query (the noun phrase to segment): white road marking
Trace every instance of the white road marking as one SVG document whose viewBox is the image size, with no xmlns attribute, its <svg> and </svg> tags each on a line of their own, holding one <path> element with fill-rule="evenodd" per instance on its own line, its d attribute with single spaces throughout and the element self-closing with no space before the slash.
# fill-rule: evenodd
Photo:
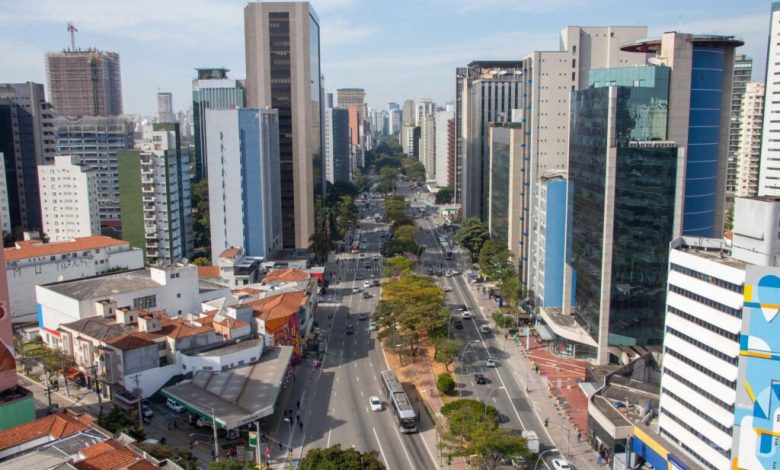
<svg viewBox="0 0 780 470">
<path fill-rule="evenodd" d="M 389 463 L 382 448 L 380 439 L 379 438 L 375 428 L 373 426 L 372 428 L 373 432 L 379 448 L 381 454 L 386 466 L 387 466 L 388 470 L 390 469 Z M 328 447 L 330 447 L 329 444 Z"/>
<path fill-rule="evenodd" d="M 328 432 L 328 435 L 326 444 L 326 448 L 328 448 L 330 447 L 330 443 L 331 439 L 332 430 L 331 428 Z"/>
<path fill-rule="evenodd" d="M 404 443 L 401 438 L 401 436 L 397 428 L 395 426 L 393 427 L 401 445 L 401 447 L 410 465 L 409 469 L 410 468 L 415 468 L 413 463 L 408 452 Z"/>
<path fill-rule="evenodd" d="M 363 391 L 362 390 L 360 391 L 361 397 L 364 397 Z"/>
</svg>

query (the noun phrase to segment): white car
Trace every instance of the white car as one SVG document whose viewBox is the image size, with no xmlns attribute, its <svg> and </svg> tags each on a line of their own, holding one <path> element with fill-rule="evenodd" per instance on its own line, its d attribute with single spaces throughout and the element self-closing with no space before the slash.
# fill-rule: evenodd
<svg viewBox="0 0 780 470">
<path fill-rule="evenodd" d="M 360 288 L 356 286 L 352 288 L 352 292 L 354 293 L 358 293 L 360 292 Z"/>
<path fill-rule="evenodd" d="M 453 275 L 452 271 L 448 270 L 445 273 L 445 277 L 452 277 Z"/>
<path fill-rule="evenodd" d="M 569 470 L 572 468 L 571 467 L 568 462 L 564 459 L 556 459 L 552 460 L 552 462 L 554 470 Z"/>
<path fill-rule="evenodd" d="M 452 274 L 455 275 L 460 275 L 461 273 L 461 271 L 457 269 L 453 269 L 455 270 L 452 270 Z"/>
<path fill-rule="evenodd" d="M 376 412 L 378 411 L 382 411 L 383 409 L 383 404 L 381 400 L 376 396 L 371 396 L 369 399 L 371 410 Z"/>
<path fill-rule="evenodd" d="M 370 281 L 365 280 L 363 284 L 363 288 L 369 288 L 371 286 Z"/>
<path fill-rule="evenodd" d="M 486 361 L 486 367 L 496 368 L 496 363 L 495 359 L 491 358 L 488 358 Z"/>
<path fill-rule="evenodd" d="M 185 409 L 184 407 L 173 400 L 171 399 L 167 399 L 166 402 L 166 406 L 170 409 L 178 413 L 184 411 Z"/>
<path fill-rule="evenodd" d="M 473 316 L 471 312 L 467 310 L 465 311 L 463 311 L 461 315 L 463 319 L 472 319 Z"/>
<path fill-rule="evenodd" d="M 484 324 L 480 326 L 480 332 L 485 334 L 490 333 L 490 329 L 489 325 L 485 324 Z"/>
</svg>

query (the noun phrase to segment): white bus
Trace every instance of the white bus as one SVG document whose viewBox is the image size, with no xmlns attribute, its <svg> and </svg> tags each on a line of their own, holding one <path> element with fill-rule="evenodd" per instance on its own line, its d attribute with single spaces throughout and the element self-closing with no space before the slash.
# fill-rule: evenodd
<svg viewBox="0 0 780 470">
<path fill-rule="evenodd" d="M 417 432 L 417 424 L 418 422 L 417 415 L 409 399 L 404 390 L 402 385 L 398 380 L 394 372 L 389 370 L 385 370 L 380 373 L 384 389 L 391 408 L 402 433 L 413 433 Z"/>
</svg>

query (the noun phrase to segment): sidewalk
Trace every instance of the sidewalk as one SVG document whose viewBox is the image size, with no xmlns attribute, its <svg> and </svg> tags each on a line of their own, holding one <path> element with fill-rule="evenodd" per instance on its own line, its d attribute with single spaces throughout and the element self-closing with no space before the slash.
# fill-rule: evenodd
<svg viewBox="0 0 780 470">
<path fill-rule="evenodd" d="M 496 340 L 511 360 L 506 361 L 511 371 L 521 385 L 525 384 L 527 400 L 541 424 L 547 418 L 549 425 L 539 437 L 543 444 L 554 445 L 565 458 L 577 469 L 597 469 L 602 467 L 596 463 L 597 453 L 587 444 L 587 398 L 578 385 L 578 379 L 584 378 L 586 362 L 556 356 L 534 337 L 530 337 L 530 351 L 525 352 L 525 338 L 521 338 L 519 344 L 500 338 L 504 333 L 498 333 Z M 477 290 L 480 286 L 469 284 L 469 292 L 474 300 L 479 305 L 483 316 L 488 320 L 495 331 L 499 331 L 492 320 L 491 315 L 498 307 L 493 299 L 485 298 Z"/>
</svg>

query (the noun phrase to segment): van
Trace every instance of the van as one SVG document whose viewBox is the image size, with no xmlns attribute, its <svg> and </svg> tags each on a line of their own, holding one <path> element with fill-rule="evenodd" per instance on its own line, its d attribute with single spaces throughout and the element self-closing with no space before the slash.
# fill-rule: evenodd
<svg viewBox="0 0 780 470">
<path fill-rule="evenodd" d="M 173 400 L 169 398 L 169 399 L 166 400 L 166 406 L 170 409 L 174 411 L 179 413 L 184 411 L 185 409 L 184 407 Z"/>
</svg>

